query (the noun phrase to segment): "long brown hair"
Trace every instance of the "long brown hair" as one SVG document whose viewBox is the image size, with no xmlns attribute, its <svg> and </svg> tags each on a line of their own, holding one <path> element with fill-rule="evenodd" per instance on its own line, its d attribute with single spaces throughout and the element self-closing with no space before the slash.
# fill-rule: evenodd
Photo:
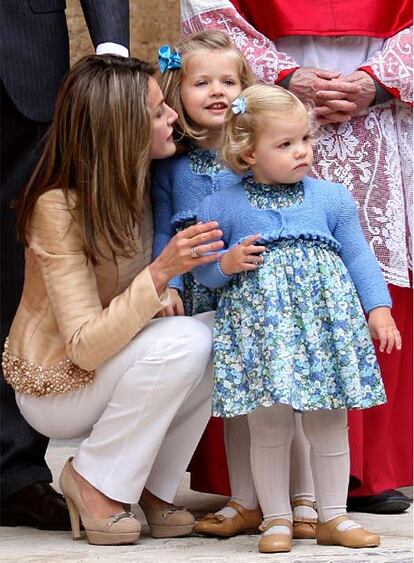
<svg viewBox="0 0 414 563">
<path fill-rule="evenodd" d="M 18 228 L 21 239 L 27 244 L 31 217 L 37 198 L 48 190 L 58 188 L 64 191 L 67 203 L 80 227 L 83 236 L 85 256 L 96 264 L 99 258 L 118 255 L 129 256 L 136 252 L 133 233 L 142 216 L 144 197 L 147 186 L 149 172 L 151 139 L 151 116 L 147 105 L 148 81 L 154 70 L 148 63 L 132 58 L 128 59 L 112 55 L 98 56 L 94 55 L 81 59 L 66 76 L 59 91 L 53 120 L 48 132 L 42 154 L 33 174 L 17 204 Z"/>
</svg>

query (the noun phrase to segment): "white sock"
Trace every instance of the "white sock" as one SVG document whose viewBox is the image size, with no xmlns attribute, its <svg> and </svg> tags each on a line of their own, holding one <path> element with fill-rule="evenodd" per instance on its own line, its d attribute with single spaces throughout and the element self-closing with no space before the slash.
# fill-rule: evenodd
<svg viewBox="0 0 414 563">
<path fill-rule="evenodd" d="M 317 512 L 311 507 L 300 505 L 299 506 L 293 507 L 293 518 L 294 520 L 301 519 L 313 519 L 317 518 Z"/>
<path fill-rule="evenodd" d="M 226 506 L 224 507 L 214 514 L 221 515 L 227 518 L 232 518 L 234 517 L 239 513 L 234 509 L 230 507 Z"/>
</svg>

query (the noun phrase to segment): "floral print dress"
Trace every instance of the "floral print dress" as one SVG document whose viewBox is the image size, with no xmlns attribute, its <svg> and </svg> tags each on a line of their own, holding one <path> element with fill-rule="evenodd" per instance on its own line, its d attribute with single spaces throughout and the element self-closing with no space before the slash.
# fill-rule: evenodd
<svg viewBox="0 0 414 563">
<path fill-rule="evenodd" d="M 214 330 L 214 371 L 213 416 L 229 417 L 246 414 L 261 406 L 270 406 L 277 403 L 287 404 L 299 411 L 310 411 L 320 409 L 365 408 L 384 403 L 386 399 L 373 345 L 361 305 L 351 278 L 337 251 L 324 241 L 299 239 L 277 240 L 267 244 L 263 264 L 256 271 L 239 273 L 221 292 Z M 270 186 L 256 183 L 249 175 L 242 180 L 249 202 L 256 208 L 273 209 L 302 204 L 304 197 L 303 184 Z"/>
<path fill-rule="evenodd" d="M 183 303 L 185 314 L 189 316 L 208 311 L 216 311 L 220 290 L 211 290 L 198 283 L 194 278 L 190 271 L 183 276 L 184 289 L 181 296 Z M 191 169 L 198 174 L 208 174 L 212 176 L 217 174 L 224 169 L 223 165 L 217 160 L 217 151 L 213 150 L 198 148 L 192 145 L 187 155 Z M 180 224 L 177 230 L 181 230 L 186 227 L 190 226 L 191 222 L 185 222 Z"/>
</svg>

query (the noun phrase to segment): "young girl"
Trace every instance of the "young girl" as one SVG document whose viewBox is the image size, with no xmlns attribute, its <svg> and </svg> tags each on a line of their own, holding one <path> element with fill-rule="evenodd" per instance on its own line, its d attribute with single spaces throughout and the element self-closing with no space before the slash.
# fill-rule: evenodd
<svg viewBox="0 0 414 563">
<path fill-rule="evenodd" d="M 231 186 L 206 198 L 200 206 L 198 221 L 217 220 L 223 233 L 223 240 L 227 248 L 218 261 L 194 270 L 195 279 L 211 288 L 222 288 L 217 310 L 214 334 L 215 385 L 213 399 L 213 415 L 231 417 L 247 414 L 250 428 L 252 471 L 264 519 L 259 547 L 260 552 L 290 551 L 292 543 L 292 515 L 289 500 L 289 452 L 294 430 L 294 411 L 301 411 L 304 430 L 311 446 L 311 460 L 318 510 L 317 543 L 353 547 L 378 546 L 380 537 L 363 529 L 346 515 L 346 505 L 349 463 L 346 408 L 366 408 L 383 403 L 386 399 L 373 347 L 360 302 L 368 315 L 368 322 L 372 337 L 380 339 L 380 350 L 401 348 L 401 339 L 390 313 L 391 302 L 380 269 L 363 236 L 353 198 L 344 186 L 306 177 L 312 162 L 312 136 L 309 116 L 303 105 L 293 94 L 277 86 L 255 85 L 246 89 L 227 113 L 222 153 L 223 161 L 238 174 L 251 170 Z M 258 253 L 252 243 L 252 233 L 260 233 Z M 252 272 L 252 261 L 262 265 Z"/>
<path fill-rule="evenodd" d="M 167 103 L 177 111 L 179 117 L 175 125 L 176 135 L 184 144 L 185 152 L 179 156 L 157 163 L 153 172 L 153 186 L 152 190 L 155 222 L 154 255 L 158 255 L 176 231 L 195 220 L 198 206 L 204 197 L 233 184 L 239 178 L 217 160 L 217 150 L 220 145 L 225 113 L 241 90 L 254 82 L 247 61 L 223 32 L 210 30 L 189 36 L 172 51 L 167 45 L 161 48 L 159 54 L 161 70 L 163 74 L 162 87 Z M 257 527 L 262 521 L 250 468 L 249 430 L 246 417 L 236 417 L 226 421 L 224 429 L 232 497 L 228 505 L 217 513 L 208 515 L 196 524 L 196 532 L 209 535 L 231 536 Z M 310 473 L 308 447 L 299 428 L 292 451 L 295 462 L 295 470 L 292 476 L 292 501 L 295 506 L 295 537 L 301 538 L 314 537 L 316 514 L 312 506 L 313 496 L 313 485 Z M 184 275 L 176 278 L 169 284 L 174 303 L 160 314 L 164 315 L 183 314 L 191 315 L 217 309 L 218 293 L 198 284 L 192 275 Z"/>
</svg>

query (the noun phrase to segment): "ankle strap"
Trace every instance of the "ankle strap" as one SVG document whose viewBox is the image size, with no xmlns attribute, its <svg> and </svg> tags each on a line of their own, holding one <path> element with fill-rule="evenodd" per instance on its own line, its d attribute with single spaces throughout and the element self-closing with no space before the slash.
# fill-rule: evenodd
<svg viewBox="0 0 414 563">
<path fill-rule="evenodd" d="M 274 526 L 283 526 L 288 527 L 291 531 L 292 529 L 292 522 L 286 519 L 282 518 L 277 518 L 266 522 L 264 522 L 259 526 L 259 530 L 261 531 L 265 531 Z"/>
<path fill-rule="evenodd" d="M 316 511 L 316 501 L 311 501 L 307 499 L 303 499 L 299 498 L 300 499 L 296 499 L 292 500 L 291 504 L 292 508 L 294 508 L 300 506 L 304 506 L 312 508 Z"/>
</svg>

